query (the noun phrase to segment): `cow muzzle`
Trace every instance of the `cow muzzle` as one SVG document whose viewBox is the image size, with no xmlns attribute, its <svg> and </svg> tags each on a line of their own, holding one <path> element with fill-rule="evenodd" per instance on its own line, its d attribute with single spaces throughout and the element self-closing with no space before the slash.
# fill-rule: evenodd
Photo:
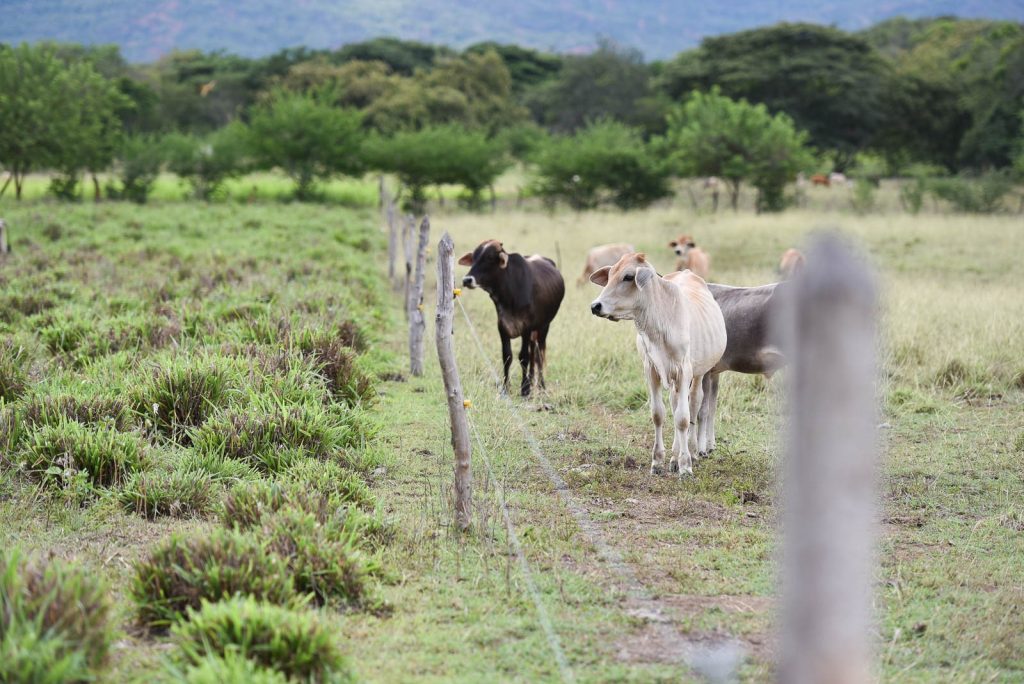
<svg viewBox="0 0 1024 684">
<path fill-rule="evenodd" d="M 463 286 L 473 290 L 477 287 L 477 283 L 475 277 L 467 275 L 463 278 L 462 282 Z"/>
</svg>

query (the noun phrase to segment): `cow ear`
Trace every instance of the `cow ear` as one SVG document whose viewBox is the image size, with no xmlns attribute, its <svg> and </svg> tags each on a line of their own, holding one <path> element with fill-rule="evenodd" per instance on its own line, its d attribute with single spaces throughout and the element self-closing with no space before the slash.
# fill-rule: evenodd
<svg viewBox="0 0 1024 684">
<path fill-rule="evenodd" d="M 463 266 L 471 266 L 473 262 L 473 252 L 468 252 L 459 259 L 457 263 Z"/>
<path fill-rule="evenodd" d="M 673 248 L 677 246 L 677 241 L 673 240 L 668 243 L 668 246 Z"/>
<path fill-rule="evenodd" d="M 500 267 L 503 269 L 507 268 L 508 262 L 508 254 L 502 250 L 499 255 L 500 263 Z"/>
<path fill-rule="evenodd" d="M 636 270 L 635 281 L 638 289 L 643 289 L 653 278 L 655 274 L 653 270 L 649 268 L 642 268 Z"/>
<path fill-rule="evenodd" d="M 595 284 L 603 287 L 607 285 L 609 277 L 609 273 L 611 268 L 610 266 L 604 266 L 591 274 L 590 281 Z"/>
</svg>

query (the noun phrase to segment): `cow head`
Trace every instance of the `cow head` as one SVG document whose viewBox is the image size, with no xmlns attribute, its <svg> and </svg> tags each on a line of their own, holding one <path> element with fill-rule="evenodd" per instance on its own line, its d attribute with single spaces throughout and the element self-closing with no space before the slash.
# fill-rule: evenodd
<svg viewBox="0 0 1024 684">
<path fill-rule="evenodd" d="M 688 251 L 696 246 L 693 238 L 688 235 L 682 235 L 669 243 L 669 247 L 674 251 L 676 255 L 681 257 L 686 255 Z"/>
<path fill-rule="evenodd" d="M 471 267 L 469 273 L 462 279 L 463 286 L 471 289 L 479 287 L 487 291 L 493 289 L 503 274 L 508 265 L 508 254 L 504 249 L 502 243 L 496 240 L 487 240 L 479 244 L 475 250 L 462 256 L 457 263 L 461 265 Z"/>
<path fill-rule="evenodd" d="M 604 289 L 591 305 L 591 310 L 594 315 L 614 321 L 623 320 L 632 320 L 640 297 L 645 289 L 657 275 L 652 265 L 647 262 L 644 253 L 632 253 L 622 256 L 616 264 L 599 269 L 592 274 L 590 280 Z"/>
</svg>

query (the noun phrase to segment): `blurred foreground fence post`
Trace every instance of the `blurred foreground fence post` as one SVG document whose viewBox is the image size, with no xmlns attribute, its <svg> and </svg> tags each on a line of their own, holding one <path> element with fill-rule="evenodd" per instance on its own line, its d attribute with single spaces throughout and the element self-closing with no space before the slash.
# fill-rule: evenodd
<svg viewBox="0 0 1024 684">
<path fill-rule="evenodd" d="M 4 219 L 0 218 L 0 255 L 5 255 L 9 253 L 10 249 L 7 224 Z"/>
<path fill-rule="evenodd" d="M 428 216 L 424 216 L 420 225 L 414 285 L 411 290 L 407 305 L 409 320 L 410 371 L 413 376 L 423 376 L 423 339 L 425 327 L 425 321 L 423 311 L 423 296 L 425 263 L 430 231 L 430 222 Z"/>
<path fill-rule="evenodd" d="M 454 484 L 455 504 L 455 522 L 461 531 L 469 529 L 471 509 L 471 454 L 469 429 L 462 389 L 454 354 L 453 339 L 454 301 L 454 243 L 446 231 L 438 246 L 437 273 L 437 297 L 435 327 L 436 345 L 448 403 L 455 460 Z"/>
<path fill-rule="evenodd" d="M 806 269 L 796 278 L 780 323 L 785 356 L 790 359 L 788 435 L 783 495 L 782 645 L 779 677 L 786 684 L 859 684 L 874 681 L 872 630 L 877 413 L 876 404 L 876 290 L 870 270 L 837 235 L 826 234 L 816 239 L 808 252 Z"/>
</svg>

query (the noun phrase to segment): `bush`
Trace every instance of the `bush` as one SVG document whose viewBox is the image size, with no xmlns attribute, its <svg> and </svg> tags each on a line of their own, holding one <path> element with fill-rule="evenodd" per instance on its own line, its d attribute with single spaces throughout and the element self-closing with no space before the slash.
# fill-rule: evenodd
<svg viewBox="0 0 1024 684">
<path fill-rule="evenodd" d="M 125 199 L 142 205 L 146 202 L 159 174 L 165 155 L 165 150 L 160 140 L 153 136 L 139 136 L 126 138 L 123 142 L 118 159 L 117 172 L 120 182 L 120 188 L 111 182 L 106 185 L 107 196 L 112 199 Z"/>
<path fill-rule="evenodd" d="M 332 396 L 352 406 L 372 399 L 375 395 L 372 381 L 356 366 L 356 354 L 344 337 L 335 337 L 329 334 L 306 330 L 298 335 L 294 343 L 324 379 Z"/>
<path fill-rule="evenodd" d="M 77 172 L 61 173 L 51 178 L 48 188 L 48 192 L 55 198 L 61 201 L 70 202 L 76 202 L 81 201 L 82 197 L 79 185 L 80 180 Z"/>
<path fill-rule="evenodd" d="M 239 656 L 298 681 L 317 682 L 334 681 L 347 670 L 347 665 L 329 630 L 324 627 L 313 613 L 294 611 L 248 598 L 237 598 L 217 603 L 204 603 L 200 610 L 189 610 L 188 620 L 175 625 L 171 631 L 185 661 L 197 666 L 202 665 L 209 656 L 226 657 Z"/>
<path fill-rule="evenodd" d="M 24 393 L 28 386 L 28 370 L 30 361 L 23 347 L 14 344 L 13 340 L 7 339 L 0 346 L 0 399 L 7 401 L 12 401 L 17 399 Z"/>
<path fill-rule="evenodd" d="M 187 537 L 176 534 L 155 547 L 148 558 L 136 562 L 131 592 L 136 603 L 140 622 L 150 629 L 163 630 L 182 616 L 189 607 L 198 609 L 203 601 L 218 601 L 238 595 L 251 596 L 276 604 L 291 604 L 297 600 L 293 582 L 282 559 L 268 550 L 265 543 L 253 536 L 234 531 L 215 529 L 206 534 Z"/>
<path fill-rule="evenodd" d="M 289 680 L 285 675 L 277 671 L 264 668 L 236 651 L 226 651 L 223 656 L 209 655 L 197 657 L 197 663 L 188 665 L 183 671 L 175 668 L 162 680 L 169 683 L 182 684 L 288 684 Z"/>
<path fill-rule="evenodd" d="M 216 454 L 226 458 L 244 461 L 264 472 L 282 472 L 298 459 L 308 456 L 325 459 L 338 450 L 354 444 L 357 434 L 350 419 L 322 406 L 306 405 L 288 408 L 272 403 L 267 406 L 252 406 L 242 410 L 228 410 L 209 419 L 194 435 L 194 448 L 201 453 Z"/>
<path fill-rule="evenodd" d="M 117 487 L 142 466 L 144 458 L 144 448 L 137 435 L 121 432 L 110 426 L 92 427 L 66 420 L 54 425 L 44 425 L 28 435 L 23 452 L 20 456 L 23 467 L 35 477 L 50 485 L 67 485 L 80 473 L 84 473 L 93 486 Z"/>
<path fill-rule="evenodd" d="M 212 360 L 199 360 L 179 355 L 154 368 L 150 376 L 142 381 L 135 392 L 134 401 L 137 411 L 149 417 L 157 429 L 182 444 L 188 444 L 191 438 L 190 429 L 200 426 L 214 410 L 224 402 L 228 388 L 228 372 Z"/>
<path fill-rule="evenodd" d="M 118 495 L 118 500 L 126 512 L 133 512 L 149 519 L 165 516 L 179 518 L 204 515 L 210 511 L 213 505 L 212 477 L 207 473 L 196 470 L 174 470 L 139 473 L 130 478 Z"/>
<path fill-rule="evenodd" d="M 313 595 L 318 603 L 323 604 L 335 599 L 347 604 L 358 605 L 364 602 L 368 593 L 368 575 L 376 569 L 376 564 L 368 560 L 359 549 L 359 543 L 353 531 L 333 522 L 322 524 L 314 514 L 287 506 L 264 520 L 260 535 L 268 541 L 268 547 L 287 563 L 296 588 L 299 592 Z"/>
<path fill-rule="evenodd" d="M 192 135 L 176 133 L 168 135 L 162 143 L 170 171 L 188 182 L 191 186 L 195 197 L 202 200 L 213 199 L 227 179 L 240 175 L 246 171 L 244 164 L 248 149 L 248 133 L 243 124 L 237 122 L 223 127 L 203 138 Z"/>
<path fill-rule="evenodd" d="M 639 131 L 614 121 L 601 121 L 589 125 L 572 136 L 554 137 L 536 155 L 537 175 L 534 190 L 551 204 L 561 199 L 577 210 L 590 209 L 608 201 L 623 209 L 640 208 L 671 194 L 668 182 L 670 168 L 658 158 L 643 140 Z"/>
<path fill-rule="evenodd" d="M 1014 184 L 1009 174 L 1002 172 L 991 172 L 974 177 L 962 175 L 957 177 L 932 179 L 928 185 L 929 191 L 936 197 L 950 203 L 956 211 L 971 213 L 995 213 L 1003 210 L 1003 201 L 1006 195 L 1013 190 Z"/>
<path fill-rule="evenodd" d="M 859 214 L 866 214 L 872 211 L 875 207 L 875 188 L 872 182 L 866 178 L 856 178 L 851 204 L 854 211 Z"/>
<path fill-rule="evenodd" d="M 927 185 L 924 177 L 919 176 L 914 178 L 905 180 L 900 184 L 899 191 L 899 195 L 900 203 L 907 212 L 913 215 L 918 214 L 923 207 L 924 198 L 927 187 Z"/>
<path fill-rule="evenodd" d="M 16 550 L 0 550 L 0 682 L 66 682 L 94 680 L 104 666 L 112 639 L 109 592 L 92 574 L 59 560 L 25 561 Z"/>
</svg>

